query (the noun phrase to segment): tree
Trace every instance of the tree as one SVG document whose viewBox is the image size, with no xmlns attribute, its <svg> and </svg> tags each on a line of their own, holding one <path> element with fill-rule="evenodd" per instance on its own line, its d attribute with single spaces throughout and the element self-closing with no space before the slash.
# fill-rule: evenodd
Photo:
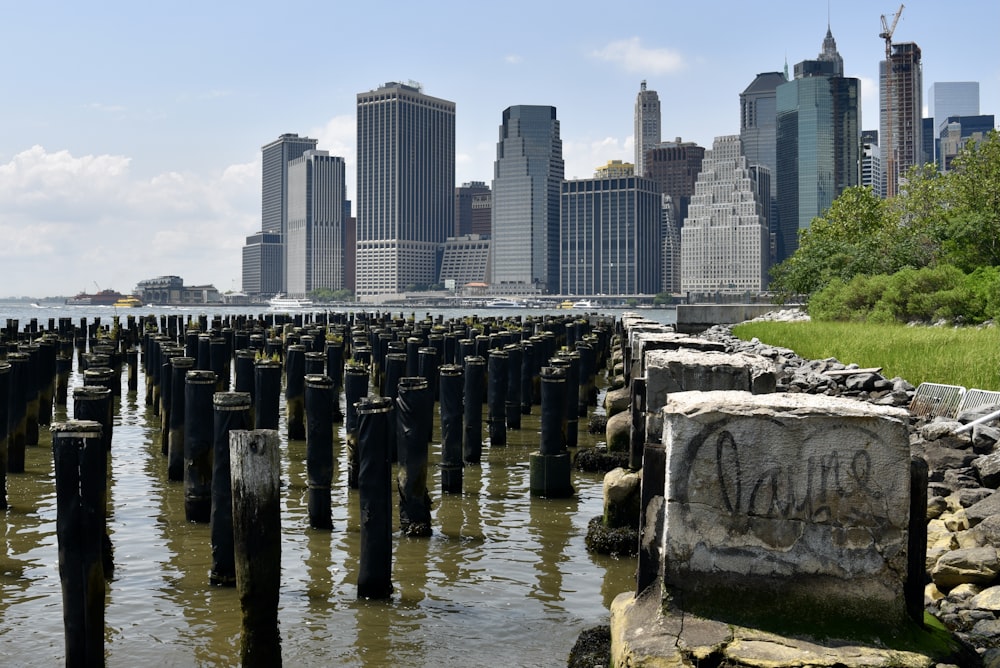
<svg viewBox="0 0 1000 668">
<path fill-rule="evenodd" d="M 978 145 L 971 140 L 953 161 L 951 170 L 947 174 L 950 199 L 944 247 L 950 260 L 968 273 L 980 266 L 1000 266 L 1000 134 L 994 129 Z"/>
</svg>

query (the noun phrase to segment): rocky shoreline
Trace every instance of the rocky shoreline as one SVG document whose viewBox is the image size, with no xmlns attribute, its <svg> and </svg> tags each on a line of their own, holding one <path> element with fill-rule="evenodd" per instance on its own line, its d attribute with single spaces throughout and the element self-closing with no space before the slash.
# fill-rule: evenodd
<svg viewBox="0 0 1000 668">
<path fill-rule="evenodd" d="M 927 539 L 925 609 L 981 654 L 984 666 L 1000 668 L 1000 445 L 1000 428 L 980 425 L 956 434 L 958 428 L 1000 407 L 987 406 L 949 420 L 911 415 L 909 428 L 911 455 L 923 458 L 928 465 Z M 917 389 L 903 378 L 887 378 L 871 370 L 859 370 L 858 365 L 846 365 L 835 359 L 807 360 L 796 355 L 794 351 L 734 337 L 729 326 L 715 326 L 699 336 L 724 344 L 728 352 L 745 352 L 760 355 L 773 361 L 777 371 L 777 392 L 808 393 L 852 398 L 877 404 L 908 408 Z M 809 318 L 799 311 L 778 311 L 759 319 L 791 321 Z"/>
</svg>

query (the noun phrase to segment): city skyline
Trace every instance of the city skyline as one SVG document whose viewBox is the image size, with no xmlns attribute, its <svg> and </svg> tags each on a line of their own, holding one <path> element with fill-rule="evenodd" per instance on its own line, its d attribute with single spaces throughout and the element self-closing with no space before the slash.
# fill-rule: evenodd
<svg viewBox="0 0 1000 668">
<path fill-rule="evenodd" d="M 723 1 L 682 8 L 642 1 L 632 14 L 652 18 L 641 22 L 593 21 L 596 3 L 523 4 L 532 11 L 510 11 L 470 20 L 464 4 L 439 2 L 433 12 L 410 6 L 335 7 L 312 3 L 148 7 L 114 4 L 97 7 L 11 5 L 6 9 L 0 63 L 8 99 L 0 141 L 0 263 L 5 267 L 0 296 L 71 294 L 100 287 L 129 291 L 141 279 L 169 273 L 226 290 L 241 288 L 241 245 L 260 227 L 260 146 L 287 132 L 318 139 L 318 148 L 347 160 L 348 196 L 355 203 L 355 95 L 394 80 L 417 80 L 433 95 L 456 102 L 456 183 L 491 180 L 498 117 L 509 105 L 554 105 L 560 118 L 567 178 L 591 178 L 596 167 L 612 159 L 634 160 L 634 102 L 642 80 L 661 97 L 663 140 L 678 138 L 709 147 L 715 137 L 739 132 L 739 95 L 759 74 L 814 57 L 829 23 L 845 63 L 845 75 L 861 79 L 863 129 L 878 127 L 878 61 L 885 56 L 878 14 L 891 18 L 899 3 L 879 5 L 856 1 L 821 3 L 774 2 L 767 9 Z M 893 39 L 918 43 L 922 49 L 924 92 L 934 82 L 979 81 L 982 114 L 1000 113 L 1000 65 L 988 57 L 988 31 L 1000 18 L 1000 8 L 970 1 L 953 3 L 947 15 L 926 3 L 907 3 Z M 326 39 L 306 39 L 304 31 L 273 31 L 278 21 L 304 22 Z M 940 29 L 952 17 L 962 36 Z M 392 21 L 374 21 L 391 10 Z"/>
</svg>

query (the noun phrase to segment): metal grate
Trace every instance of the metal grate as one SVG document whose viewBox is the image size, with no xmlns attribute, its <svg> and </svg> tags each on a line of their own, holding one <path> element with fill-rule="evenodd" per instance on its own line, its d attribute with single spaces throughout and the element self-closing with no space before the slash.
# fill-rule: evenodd
<svg viewBox="0 0 1000 668">
<path fill-rule="evenodd" d="M 994 409 L 1000 409 L 1000 392 L 976 389 L 971 389 L 966 391 L 960 402 L 956 411 L 956 416 L 965 411 L 973 410 L 984 407 L 991 407 Z"/>
<path fill-rule="evenodd" d="M 959 406 L 966 391 L 965 387 L 930 383 L 922 383 L 917 389 L 908 409 L 914 414 L 920 416 L 947 417 L 956 417 Z"/>
</svg>

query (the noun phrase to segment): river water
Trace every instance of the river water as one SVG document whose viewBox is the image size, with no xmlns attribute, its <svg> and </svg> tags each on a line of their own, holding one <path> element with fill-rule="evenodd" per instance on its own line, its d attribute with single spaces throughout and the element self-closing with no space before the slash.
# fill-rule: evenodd
<svg viewBox="0 0 1000 668">
<path fill-rule="evenodd" d="M 439 443 L 431 442 L 429 486 L 434 534 L 429 538 L 408 538 L 394 533 L 392 581 L 396 591 L 390 601 L 358 601 L 356 592 L 359 531 L 357 491 L 348 489 L 343 425 L 335 435 L 334 530 L 310 530 L 306 503 L 305 442 L 286 439 L 282 406 L 282 557 L 279 617 L 284 666 L 561 666 L 577 636 L 585 628 L 607 622 L 610 602 L 619 593 L 633 589 L 635 561 L 589 554 L 583 545 L 588 521 L 602 512 L 602 475 L 573 472 L 574 497 L 562 500 L 531 498 L 528 486 L 528 454 L 538 448 L 538 409 L 523 417 L 521 430 L 509 431 L 506 447 L 484 445 L 483 464 L 465 467 L 463 494 L 442 494 L 436 466 L 440 453 Z M 208 525 L 185 522 L 183 483 L 169 481 L 159 439 L 159 421 L 145 405 L 141 371 L 138 396 L 124 388 L 115 419 L 109 482 L 109 530 L 115 553 L 115 573 L 106 590 L 105 653 L 108 666 L 230 666 L 239 664 L 240 610 L 235 588 L 210 587 L 211 550 Z M 0 661 L 5 666 L 53 666 L 65 659 L 55 520 L 56 513 L 50 436 L 42 427 L 39 445 L 27 447 L 25 474 L 8 474 L 8 511 L 0 511 Z M 17 317 L 23 327 L 32 317 L 45 327 L 50 317 L 110 321 L 114 309 L 90 307 L 27 308 L 22 304 L 0 304 L 0 324 Z M 601 438 L 586 434 L 586 419 L 580 418 L 580 447 L 588 447 Z M 674 311 L 651 310 L 650 318 L 669 323 Z M 147 308 L 130 313 L 185 313 L 177 309 Z M 66 410 L 56 407 L 54 421 L 67 419 Z M 82 383 L 75 363 L 71 384 Z M 469 315 L 439 311 L 447 318 Z"/>
</svg>

